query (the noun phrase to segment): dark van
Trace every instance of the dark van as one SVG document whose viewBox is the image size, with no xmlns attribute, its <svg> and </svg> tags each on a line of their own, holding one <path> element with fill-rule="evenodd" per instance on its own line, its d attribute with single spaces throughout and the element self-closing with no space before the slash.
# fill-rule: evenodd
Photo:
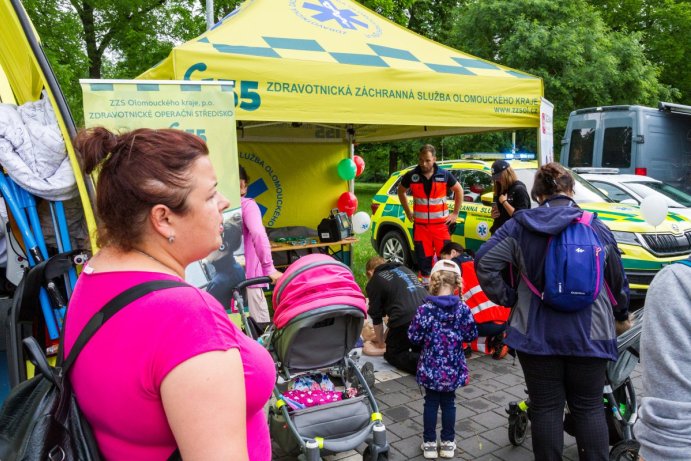
<svg viewBox="0 0 691 461">
<path fill-rule="evenodd" d="M 618 168 L 620 173 L 647 175 L 664 182 L 686 190 L 691 189 L 691 106 L 660 102 L 657 109 L 634 105 L 608 106 L 579 109 L 570 114 L 562 144 L 560 162 L 570 168 L 587 167 L 598 167 Z"/>
</svg>

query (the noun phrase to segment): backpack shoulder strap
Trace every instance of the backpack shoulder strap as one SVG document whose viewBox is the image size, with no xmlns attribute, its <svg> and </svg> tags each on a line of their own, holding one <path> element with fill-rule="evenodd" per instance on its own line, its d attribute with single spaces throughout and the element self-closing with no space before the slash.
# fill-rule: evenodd
<svg viewBox="0 0 691 461">
<path fill-rule="evenodd" d="M 90 319 L 77 338 L 71 349 L 69 354 L 62 367 L 63 373 L 66 375 L 68 371 L 85 345 L 104 323 L 129 304 L 147 294 L 158 290 L 176 287 L 191 286 L 183 282 L 172 280 L 155 280 L 136 285 L 126 290 L 115 297 L 105 305 Z M 64 341 L 64 334 L 61 341 Z"/>
</svg>

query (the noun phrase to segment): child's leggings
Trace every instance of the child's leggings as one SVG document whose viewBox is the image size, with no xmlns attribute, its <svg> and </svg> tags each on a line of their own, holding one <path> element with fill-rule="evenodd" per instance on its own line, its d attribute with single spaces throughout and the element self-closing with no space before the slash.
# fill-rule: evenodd
<svg viewBox="0 0 691 461">
<path fill-rule="evenodd" d="M 423 438 L 423 442 L 437 442 L 436 431 L 438 409 L 441 407 L 442 419 L 441 441 L 454 441 L 455 437 L 455 424 L 456 418 L 455 395 L 455 391 L 446 392 L 442 392 L 429 389 L 425 389 L 423 420 L 424 427 Z"/>
</svg>

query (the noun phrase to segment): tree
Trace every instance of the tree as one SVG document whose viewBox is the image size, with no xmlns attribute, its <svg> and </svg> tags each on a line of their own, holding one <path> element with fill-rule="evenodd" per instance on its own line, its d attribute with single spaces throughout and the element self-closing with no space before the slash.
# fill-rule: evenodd
<svg viewBox="0 0 691 461">
<path fill-rule="evenodd" d="M 633 32 L 640 33 L 642 46 L 648 59 L 660 67 L 660 81 L 669 86 L 678 89 L 679 93 L 673 93 L 677 100 L 685 104 L 691 104 L 691 62 L 688 58 L 691 51 L 691 3 L 687 0 L 589 0 L 600 12 L 606 24 L 615 31 L 626 33 Z"/>
<path fill-rule="evenodd" d="M 24 4 L 43 42 L 44 48 L 79 125 L 83 121 L 81 97 L 78 78 L 133 78 L 168 55 L 174 45 L 193 38 L 205 31 L 205 15 L 201 4 L 194 0 L 24 0 Z M 239 0 L 217 1 L 215 6 L 217 14 L 225 15 L 238 4 Z"/>
<path fill-rule="evenodd" d="M 407 26 L 409 18 L 409 12 L 410 8 L 417 0 L 356 0 L 364 6 L 387 18 L 400 25 Z"/>
<path fill-rule="evenodd" d="M 568 2 L 554 2 L 550 0 L 515 0 L 508 2 L 501 0 L 476 0 L 459 9 L 451 41 L 454 46 L 476 55 L 541 77 L 544 81 L 545 97 L 555 104 L 555 137 L 560 138 L 570 111 L 577 108 L 613 104 L 653 104 L 672 95 L 672 91 L 658 80 L 659 71 L 646 57 L 640 42 L 640 33 L 622 32 L 609 29 L 596 9 L 584 0 L 575 0 Z"/>
<path fill-rule="evenodd" d="M 410 19 L 408 23 L 408 28 L 424 36 L 441 43 L 447 43 L 455 18 L 455 11 L 463 2 L 459 0 L 417 0 L 410 6 Z"/>
</svg>

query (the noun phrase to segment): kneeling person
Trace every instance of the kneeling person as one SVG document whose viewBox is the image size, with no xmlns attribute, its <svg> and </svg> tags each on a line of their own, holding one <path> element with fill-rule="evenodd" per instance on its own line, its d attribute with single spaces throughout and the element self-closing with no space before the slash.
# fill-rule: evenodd
<svg viewBox="0 0 691 461">
<path fill-rule="evenodd" d="M 368 282 L 366 289 L 369 304 L 368 314 L 372 321 L 376 337 L 375 343 L 379 348 L 387 347 L 384 356 L 385 360 L 396 368 L 411 374 L 416 374 L 418 360 L 420 356 L 420 348 L 410 343 L 407 332 L 410 323 L 419 305 L 423 303 L 428 293 L 416 276 L 410 269 L 398 263 L 387 262 L 383 257 L 375 256 L 368 261 L 366 267 Z M 384 341 L 383 322 L 383 316 L 388 316 L 388 332 Z"/>
</svg>

